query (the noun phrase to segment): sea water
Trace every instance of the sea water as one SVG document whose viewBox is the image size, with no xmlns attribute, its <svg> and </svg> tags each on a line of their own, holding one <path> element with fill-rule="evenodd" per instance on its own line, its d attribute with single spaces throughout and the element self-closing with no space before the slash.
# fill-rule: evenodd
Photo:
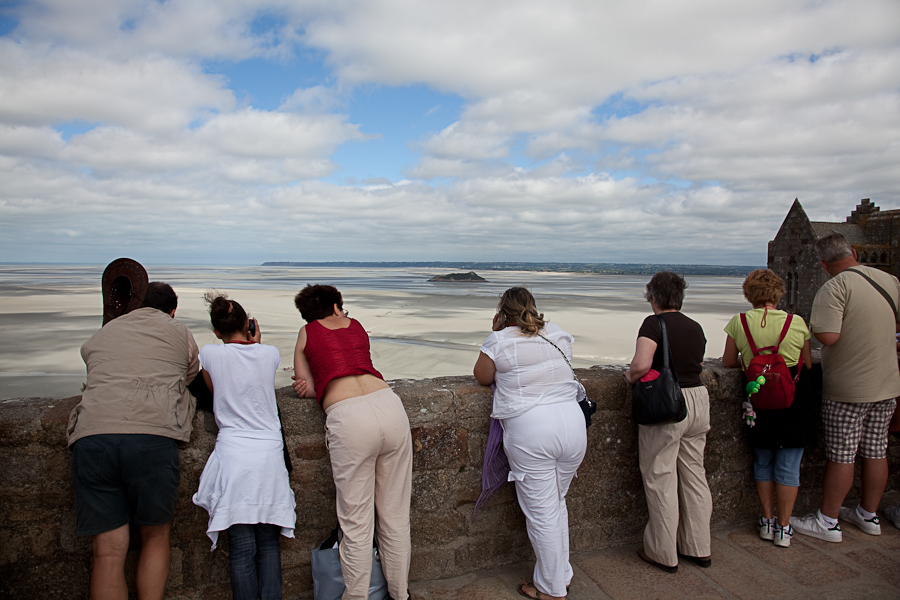
<svg viewBox="0 0 900 600">
<path fill-rule="evenodd" d="M 633 354 L 637 330 L 650 311 L 643 295 L 648 276 L 607 275 L 520 271 L 489 271 L 479 273 L 487 282 L 429 283 L 430 278 L 447 270 L 412 268 L 146 266 L 151 280 L 168 281 L 180 296 L 176 317 L 191 329 L 199 345 L 215 342 L 202 294 L 211 288 L 226 292 L 259 321 L 264 343 L 278 346 L 283 360 L 275 381 L 279 387 L 289 385 L 297 330 L 304 324 L 293 304 L 293 295 L 309 282 L 334 285 L 343 293 L 345 309 L 369 331 L 374 365 L 387 379 L 420 378 L 470 374 L 482 342 L 489 333 L 499 295 L 510 286 L 521 285 L 531 289 L 544 316 L 575 336 L 573 365 L 626 364 Z M 100 327 L 102 316 L 100 281 L 105 265 L 0 265 L 0 331 L 4 342 L 0 347 L 0 398 L 41 396 L 62 398 L 79 394 L 85 375 L 79 347 Z M 749 308 L 741 293 L 742 278 L 690 276 L 683 312 L 701 324 L 707 337 L 707 357 L 721 357 L 725 338 L 723 328 L 733 314 Z"/>
</svg>

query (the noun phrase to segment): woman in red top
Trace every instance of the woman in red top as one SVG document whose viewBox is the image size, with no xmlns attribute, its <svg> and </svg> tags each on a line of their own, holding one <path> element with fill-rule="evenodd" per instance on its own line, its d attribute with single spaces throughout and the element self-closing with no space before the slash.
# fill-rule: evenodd
<svg viewBox="0 0 900 600">
<path fill-rule="evenodd" d="M 307 324 L 300 329 L 294 355 L 294 389 L 300 397 L 315 397 L 326 412 L 326 437 L 336 490 L 338 520 L 345 536 L 340 546 L 340 556 L 347 593 L 345 599 L 367 599 L 371 574 L 372 546 L 376 516 L 382 565 L 390 594 L 395 600 L 406 600 L 411 549 L 409 512 L 411 491 L 412 445 L 409 422 L 400 398 L 392 391 L 372 364 L 367 333 L 357 321 L 346 316 L 340 292 L 332 286 L 308 285 L 295 296 L 295 304 Z"/>
</svg>

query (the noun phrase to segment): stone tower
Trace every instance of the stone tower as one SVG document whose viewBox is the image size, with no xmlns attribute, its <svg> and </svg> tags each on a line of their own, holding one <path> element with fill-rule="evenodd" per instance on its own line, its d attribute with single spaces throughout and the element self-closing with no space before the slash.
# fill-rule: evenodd
<svg viewBox="0 0 900 600">
<path fill-rule="evenodd" d="M 844 223 L 811 222 L 796 198 L 775 237 L 768 245 L 768 266 L 785 281 L 787 290 L 778 308 L 801 315 L 808 323 L 814 296 L 820 287 L 829 277 L 819 263 L 813 246 L 817 240 L 833 233 L 841 233 L 856 251 L 861 264 L 881 269 L 900 278 L 900 210 L 882 211 L 868 199 L 863 199 L 851 213 Z"/>
</svg>

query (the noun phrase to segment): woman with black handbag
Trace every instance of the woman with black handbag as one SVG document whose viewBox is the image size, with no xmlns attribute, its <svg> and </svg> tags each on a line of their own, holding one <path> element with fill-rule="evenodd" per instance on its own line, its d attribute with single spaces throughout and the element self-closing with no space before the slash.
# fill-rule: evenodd
<svg viewBox="0 0 900 600">
<path fill-rule="evenodd" d="M 628 383 L 637 384 L 654 380 L 671 364 L 679 399 L 683 396 L 684 410 L 674 412 L 670 420 L 651 425 L 639 424 L 639 461 L 648 506 L 649 520 L 644 532 L 644 547 L 637 552 L 641 559 L 669 573 L 676 573 L 678 566 L 678 557 L 683 556 L 703 568 L 711 566 L 710 527 L 712 501 L 704 467 L 704 452 L 709 423 L 709 396 L 700 379 L 706 341 L 701 325 L 680 313 L 687 285 L 682 276 L 666 271 L 655 274 L 647 285 L 645 295 L 654 314 L 645 319 L 639 331 L 634 358 L 623 374 Z M 633 402 L 641 401 L 636 394 Z"/>
</svg>

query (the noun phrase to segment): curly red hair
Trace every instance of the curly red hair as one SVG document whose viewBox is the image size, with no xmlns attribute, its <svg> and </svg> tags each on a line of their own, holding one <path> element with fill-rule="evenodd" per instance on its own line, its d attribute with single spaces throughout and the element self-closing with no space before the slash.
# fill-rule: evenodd
<svg viewBox="0 0 900 600">
<path fill-rule="evenodd" d="M 763 307 L 767 302 L 776 306 L 784 294 L 786 290 L 784 281 L 770 269 L 758 269 L 751 272 L 746 278 L 743 283 L 743 292 L 746 299 L 754 307 Z"/>
</svg>

